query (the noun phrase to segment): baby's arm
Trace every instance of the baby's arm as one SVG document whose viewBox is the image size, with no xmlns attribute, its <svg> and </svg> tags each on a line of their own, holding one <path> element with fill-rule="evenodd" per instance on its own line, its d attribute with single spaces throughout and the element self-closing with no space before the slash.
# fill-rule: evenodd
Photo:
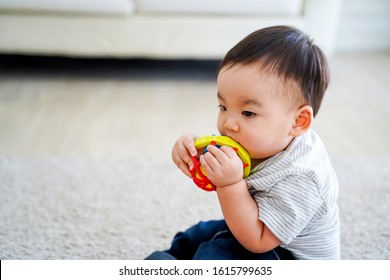
<svg viewBox="0 0 390 280">
<path fill-rule="evenodd" d="M 240 243 L 242 245 L 251 252 L 258 253 L 266 252 L 280 245 L 281 243 L 258 217 L 258 208 L 256 203 L 249 193 L 245 180 L 241 178 L 243 173 L 242 163 L 240 159 L 232 148 L 224 146 L 219 149 L 213 146 L 208 146 L 208 153 L 201 157 L 201 164 L 204 167 L 209 179 L 217 186 L 217 194 L 224 217 L 229 227 L 233 234 Z"/>
<path fill-rule="evenodd" d="M 192 157 L 197 155 L 197 151 L 195 147 L 194 142 L 198 137 L 192 134 L 185 134 L 179 138 L 174 145 L 172 151 L 172 160 L 181 171 L 189 177 L 192 178 L 190 171 L 193 167 Z"/>
</svg>

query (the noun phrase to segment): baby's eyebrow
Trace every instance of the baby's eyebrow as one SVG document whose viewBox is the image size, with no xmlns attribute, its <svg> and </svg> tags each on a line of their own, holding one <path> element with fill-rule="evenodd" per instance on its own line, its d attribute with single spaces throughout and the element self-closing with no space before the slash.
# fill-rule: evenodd
<svg viewBox="0 0 390 280">
<path fill-rule="evenodd" d="M 243 99 L 242 104 L 245 105 L 253 105 L 259 107 L 263 107 L 262 103 L 261 103 L 256 99 L 249 98 L 247 99 Z M 217 93 L 217 97 L 222 101 L 224 101 L 224 100 L 220 93 L 218 91 Z"/>
<path fill-rule="evenodd" d="M 219 92 L 217 92 L 217 98 L 223 101 L 223 99 Z"/>
<path fill-rule="evenodd" d="M 262 107 L 262 105 L 258 100 L 254 99 L 246 99 L 241 102 L 245 105 L 254 105 L 260 107 Z"/>
</svg>

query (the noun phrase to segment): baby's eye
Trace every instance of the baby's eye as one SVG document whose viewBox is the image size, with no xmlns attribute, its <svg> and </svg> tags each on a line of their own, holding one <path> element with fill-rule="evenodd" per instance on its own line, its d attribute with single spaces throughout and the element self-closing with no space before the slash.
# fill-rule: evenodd
<svg viewBox="0 0 390 280">
<path fill-rule="evenodd" d="M 226 110 L 226 107 L 222 105 L 219 105 L 218 108 L 223 112 L 227 111 Z"/>
<path fill-rule="evenodd" d="M 243 111 L 242 114 L 243 115 L 246 117 L 254 117 L 256 114 L 252 112 L 248 111 Z"/>
</svg>

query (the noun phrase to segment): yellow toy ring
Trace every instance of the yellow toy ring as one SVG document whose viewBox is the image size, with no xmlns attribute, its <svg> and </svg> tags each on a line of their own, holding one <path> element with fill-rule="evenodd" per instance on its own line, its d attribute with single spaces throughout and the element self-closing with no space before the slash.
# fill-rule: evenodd
<svg viewBox="0 0 390 280">
<path fill-rule="evenodd" d="M 213 145 L 219 147 L 224 146 L 228 146 L 234 149 L 243 162 L 243 178 L 248 177 L 250 172 L 250 165 L 251 161 L 249 153 L 245 149 L 245 148 L 235 141 L 229 137 L 225 136 L 205 136 L 199 138 L 195 140 L 194 144 L 197 149 L 205 148 L 210 145 Z M 206 191 L 212 191 L 216 189 L 216 188 L 208 178 L 199 161 L 199 159 L 196 155 L 194 158 L 193 156 L 194 167 L 191 171 L 194 183 L 200 188 Z"/>
</svg>

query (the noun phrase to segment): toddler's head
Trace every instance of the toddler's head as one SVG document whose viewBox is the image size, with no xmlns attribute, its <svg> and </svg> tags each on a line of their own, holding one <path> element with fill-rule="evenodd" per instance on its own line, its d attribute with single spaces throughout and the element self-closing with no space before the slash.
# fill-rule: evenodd
<svg viewBox="0 0 390 280">
<path fill-rule="evenodd" d="M 218 118 L 218 128 L 221 134 L 229 136 L 243 145 L 249 152 L 253 160 L 261 161 L 285 149 L 294 138 L 303 134 L 311 127 L 312 120 L 318 111 L 329 81 L 329 73 L 326 59 L 319 47 L 315 45 L 309 37 L 297 29 L 286 26 L 276 26 L 262 29 L 254 32 L 246 37 L 230 50 L 222 61 L 218 70 L 218 98 L 220 111 Z"/>
<path fill-rule="evenodd" d="M 275 26 L 258 30 L 247 36 L 229 51 L 221 63 L 218 72 L 227 67 L 231 67 L 239 64 L 243 66 L 256 66 L 260 70 L 266 71 L 277 76 L 285 82 L 290 84 L 290 86 L 296 84 L 298 91 L 292 91 L 288 93 L 296 96 L 285 96 L 291 101 L 300 102 L 304 102 L 312 107 L 314 116 L 317 114 L 329 82 L 329 72 L 326 57 L 318 46 L 305 34 L 299 30 L 288 26 Z"/>
</svg>

